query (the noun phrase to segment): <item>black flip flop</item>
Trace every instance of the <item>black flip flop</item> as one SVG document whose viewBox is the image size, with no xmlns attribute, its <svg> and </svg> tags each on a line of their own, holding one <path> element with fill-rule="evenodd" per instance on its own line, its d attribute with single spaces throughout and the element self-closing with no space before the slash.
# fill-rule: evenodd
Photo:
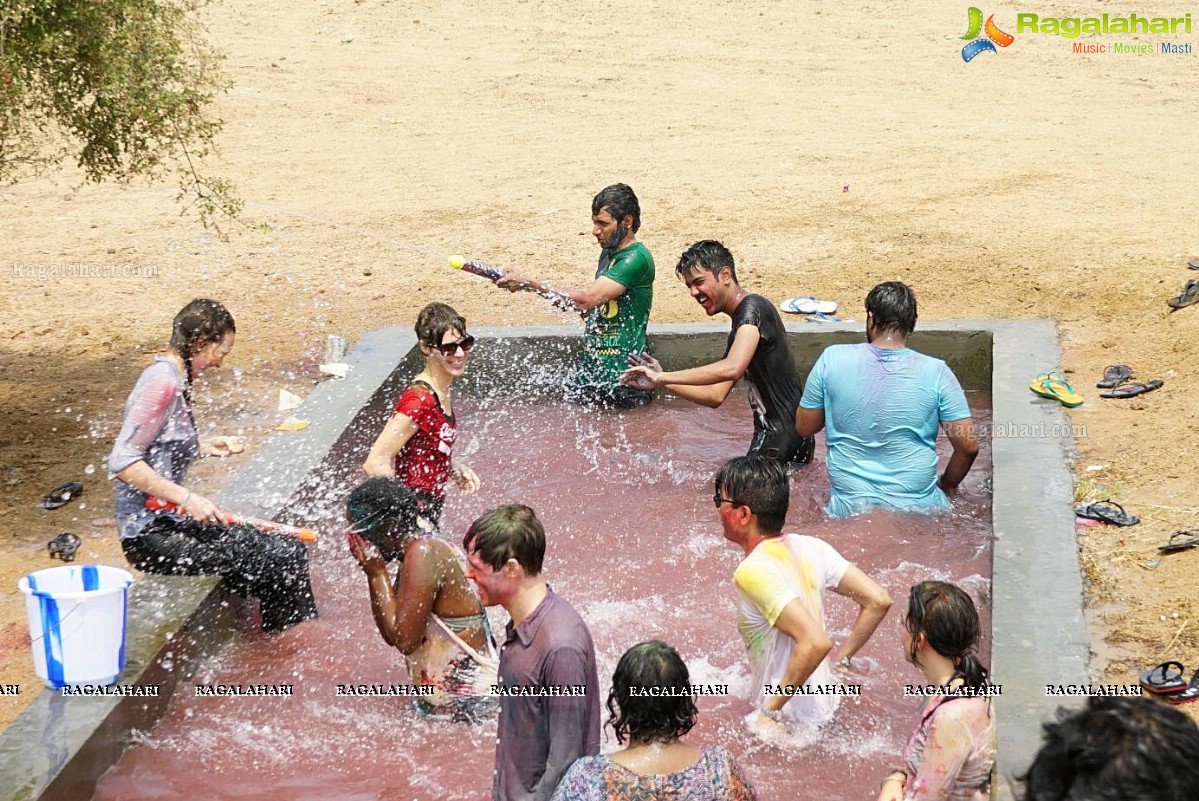
<svg viewBox="0 0 1199 801">
<path fill-rule="evenodd" d="M 1076 505 L 1075 512 L 1077 516 L 1085 518 L 1098 520 L 1118 526 L 1129 526 L 1138 524 L 1141 520 L 1137 516 L 1126 513 L 1123 507 L 1109 499 Z"/>
<path fill-rule="evenodd" d="M 1105 367 L 1103 379 L 1096 384 L 1097 388 L 1112 388 L 1117 386 L 1132 378 L 1133 374 L 1131 367 L 1127 365 L 1116 365 Z"/>
<path fill-rule="evenodd" d="M 1140 684 L 1152 693 L 1163 694 L 1180 692 L 1187 689 L 1188 685 L 1184 677 L 1185 668 L 1181 662 L 1170 660 L 1140 674 Z M 1177 667 L 1177 672 L 1171 671 L 1170 667 Z"/>
<path fill-rule="evenodd" d="M 1199 530 L 1193 529 L 1189 530 L 1180 530 L 1171 535 L 1166 545 L 1159 546 L 1158 550 L 1163 553 L 1172 553 L 1190 549 L 1190 548 L 1199 547 Z"/>
<path fill-rule="evenodd" d="M 1157 389 L 1163 386 L 1163 381 L 1158 379 L 1154 379 L 1147 382 L 1133 382 L 1125 384 L 1104 392 L 1099 393 L 1100 398 L 1131 398 Z"/>
<path fill-rule="evenodd" d="M 1197 670 L 1184 690 L 1176 695 L 1172 694 L 1165 697 L 1166 701 L 1172 704 L 1177 705 L 1199 701 L 1199 670 Z"/>
<path fill-rule="evenodd" d="M 74 561 L 77 551 L 80 546 L 81 542 L 80 538 L 76 535 L 65 531 L 57 536 L 48 543 L 48 550 L 51 558 L 58 558 L 65 562 L 70 562 Z"/>
<path fill-rule="evenodd" d="M 1171 308 L 1180 309 L 1199 302 L 1199 280 L 1187 280 L 1187 282 L 1182 292 L 1177 296 L 1168 300 L 1167 303 Z"/>
<path fill-rule="evenodd" d="M 38 506 L 47 510 L 57 509 L 65 505 L 82 494 L 85 486 L 80 482 L 68 482 L 53 489 L 45 495 Z"/>
</svg>

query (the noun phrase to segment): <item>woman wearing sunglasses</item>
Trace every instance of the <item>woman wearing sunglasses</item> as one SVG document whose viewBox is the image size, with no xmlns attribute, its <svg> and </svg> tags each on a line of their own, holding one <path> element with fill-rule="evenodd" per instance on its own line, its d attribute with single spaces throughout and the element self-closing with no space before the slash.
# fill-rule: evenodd
<svg viewBox="0 0 1199 801">
<path fill-rule="evenodd" d="M 374 443 L 362 468 L 371 477 L 395 477 L 418 494 L 421 515 L 435 524 L 439 523 L 445 496 L 444 486 L 452 477 L 465 495 L 479 488 L 479 478 L 471 469 L 453 460 L 452 453 L 457 431 L 450 396 L 452 382 L 463 374 L 475 338 L 467 334 L 465 319 L 448 305 L 434 301 L 418 313 L 415 329 L 421 351 L 426 356 L 425 369 L 416 376 L 400 397 L 393 416 Z"/>
<path fill-rule="evenodd" d="M 882 783 L 877 801 L 985 801 L 990 798 L 990 779 L 995 757 L 995 725 L 991 710 L 989 675 L 975 654 L 981 628 L 976 608 L 967 594 L 954 585 L 938 581 L 925 581 L 912 587 L 903 623 L 905 656 L 922 672 L 929 686 L 936 689 L 927 698 L 906 747 L 903 766 L 890 774 Z"/>
</svg>

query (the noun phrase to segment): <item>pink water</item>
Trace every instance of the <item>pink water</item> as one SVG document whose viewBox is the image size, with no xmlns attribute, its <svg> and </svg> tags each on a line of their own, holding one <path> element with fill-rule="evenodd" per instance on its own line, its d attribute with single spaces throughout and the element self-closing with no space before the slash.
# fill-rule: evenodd
<svg viewBox="0 0 1199 801">
<path fill-rule="evenodd" d="M 745 451 L 751 426 L 744 397 L 739 391 L 718 411 L 674 401 L 624 413 L 597 414 L 546 402 L 523 402 L 515 406 L 459 398 L 459 456 L 483 478 L 479 494 L 465 498 L 450 494 L 442 530 L 456 542 L 475 515 L 502 502 L 524 502 L 536 509 L 548 532 L 546 574 L 557 591 L 571 601 L 589 624 L 596 643 L 604 701 L 613 668 L 625 648 L 645 639 L 662 639 L 674 645 L 688 662 L 693 682 L 730 684 L 732 696 L 700 699 L 700 718 L 688 741 L 726 746 L 745 768 L 761 799 L 873 800 L 913 725 L 919 699 L 902 697 L 903 685 L 923 680 L 901 654 L 899 621 L 910 584 L 928 578 L 955 581 L 982 602 L 984 661 L 990 662 L 990 442 L 980 442 L 980 456 L 957 496 L 953 514 L 938 518 L 877 512 L 846 520 L 827 521 L 820 508 L 828 492 L 821 441 L 816 463 L 792 479 L 792 501 L 786 530 L 820 535 L 887 589 L 897 603 L 858 658 L 871 667 L 859 699 L 845 698 L 835 720 L 810 746 L 789 749 L 763 744 L 745 730 L 742 719 L 751 709 L 750 673 L 735 625 L 732 574 L 740 553 L 723 540 L 711 502 L 713 472 L 726 460 Z M 294 685 L 293 698 L 196 697 L 182 691 L 154 731 L 139 734 L 119 763 L 101 780 L 95 799 L 489 799 L 495 737 L 494 722 L 475 727 L 421 719 L 404 699 L 336 697 L 336 684 L 406 684 L 404 659 L 380 640 L 371 617 L 365 579 L 344 547 L 339 506 L 372 432 L 366 432 L 322 473 L 328 480 L 297 506 L 326 533 L 313 552 L 313 582 L 322 618 L 268 639 L 248 620 L 242 638 L 223 655 L 203 665 L 194 682 Z M 849 631 L 857 606 L 833 594 L 827 603 L 829 632 L 838 643 Z M 990 422 L 989 396 L 969 397 L 976 421 Z M 615 740 L 605 728 L 604 750 L 616 750 Z M 498 631 L 506 617 L 498 609 L 491 611 Z"/>
</svg>

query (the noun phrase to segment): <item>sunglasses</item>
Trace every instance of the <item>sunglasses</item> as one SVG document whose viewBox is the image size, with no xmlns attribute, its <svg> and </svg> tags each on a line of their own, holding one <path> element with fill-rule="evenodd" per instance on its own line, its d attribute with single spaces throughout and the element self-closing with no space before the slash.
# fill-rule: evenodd
<svg viewBox="0 0 1199 801">
<path fill-rule="evenodd" d="M 473 336 L 467 335 L 462 339 L 455 342 L 442 344 L 435 344 L 430 346 L 442 353 L 445 357 L 453 356 L 460 347 L 464 354 L 469 353 L 472 349 L 476 341 Z"/>
<path fill-rule="evenodd" d="M 735 505 L 744 505 L 742 502 L 732 499 L 725 498 L 718 493 L 712 496 L 712 500 L 717 510 L 724 503 Z"/>
</svg>

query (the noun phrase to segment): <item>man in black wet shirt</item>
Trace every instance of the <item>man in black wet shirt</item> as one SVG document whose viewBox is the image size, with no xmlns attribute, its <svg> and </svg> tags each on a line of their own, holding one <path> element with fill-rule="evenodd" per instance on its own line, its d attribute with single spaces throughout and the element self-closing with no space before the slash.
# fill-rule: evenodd
<svg viewBox="0 0 1199 801">
<path fill-rule="evenodd" d="M 709 317 L 723 312 L 733 319 L 724 357 L 716 362 L 681 371 L 663 371 L 659 362 L 645 355 L 622 375 L 621 382 L 640 389 L 662 388 L 687 400 L 714 408 L 720 406 L 738 380 L 745 376 L 749 390 L 749 401 L 754 413 L 754 436 L 748 453 L 761 455 L 786 463 L 806 464 L 811 460 L 814 447 L 813 437 L 800 437 L 795 429 L 795 415 L 803 389 L 781 318 L 771 302 L 742 288 L 738 283 L 733 255 L 720 243 L 711 239 L 695 243 L 682 255 L 674 270 Z"/>
</svg>

